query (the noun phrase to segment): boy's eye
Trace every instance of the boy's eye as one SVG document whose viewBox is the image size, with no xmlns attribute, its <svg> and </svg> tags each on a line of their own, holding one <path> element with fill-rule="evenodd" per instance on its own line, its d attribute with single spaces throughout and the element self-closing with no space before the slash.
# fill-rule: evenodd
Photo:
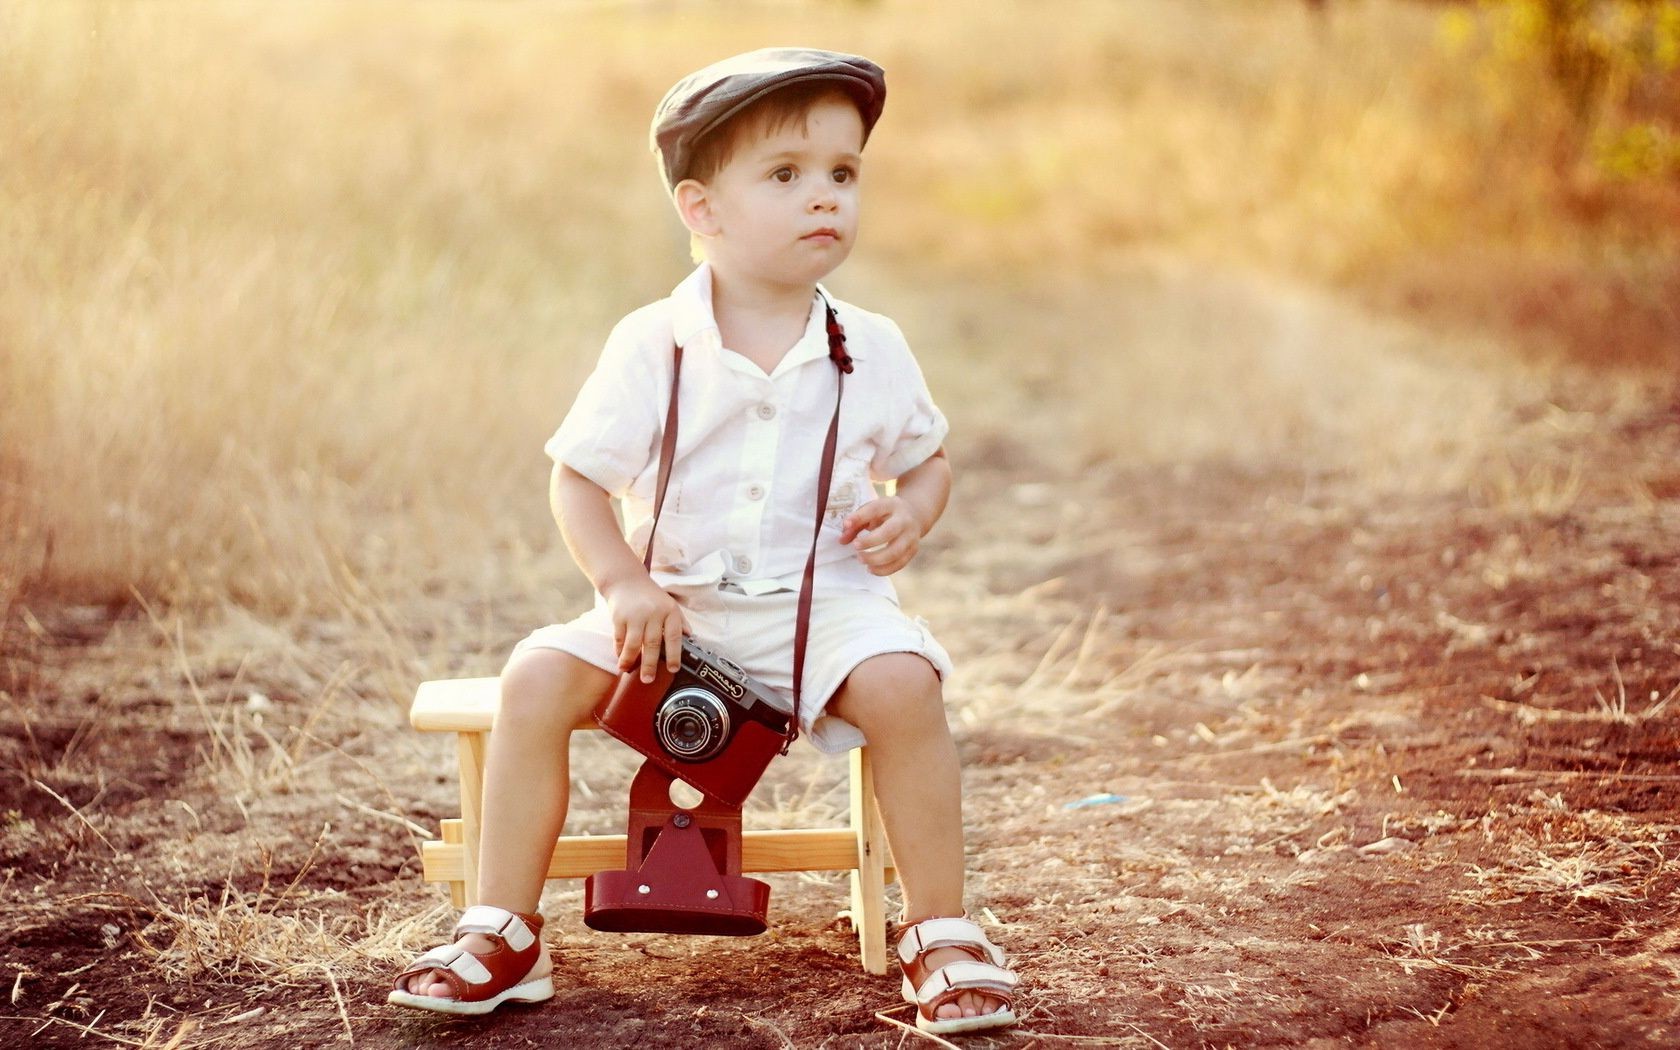
<svg viewBox="0 0 1680 1050">
<path fill-rule="evenodd" d="M 842 166 L 835 169 L 832 174 L 836 182 L 843 183 L 849 182 L 855 180 L 857 174 L 855 170 L 849 167 Z"/>
<path fill-rule="evenodd" d="M 775 181 L 783 183 L 791 182 L 794 176 L 793 169 L 785 166 L 775 170 L 771 176 Z"/>
</svg>

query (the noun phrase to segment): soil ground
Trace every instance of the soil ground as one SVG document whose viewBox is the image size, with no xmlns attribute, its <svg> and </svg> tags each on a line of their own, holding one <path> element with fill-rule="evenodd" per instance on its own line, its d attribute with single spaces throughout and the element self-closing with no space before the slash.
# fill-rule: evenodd
<svg viewBox="0 0 1680 1050">
<path fill-rule="evenodd" d="M 968 1047 L 1680 1046 L 1680 770 L 1680 403 L 1667 399 L 1557 430 L 1556 449 L 1579 467 L 1567 499 L 1491 500 L 1466 493 L 1406 495 L 1283 464 L 1056 469 L 1006 447 L 963 469 L 951 511 L 904 588 L 908 604 L 947 611 L 933 625 L 966 670 L 949 688 L 965 768 L 974 909 L 1024 977 L 1018 1029 L 962 1041 Z M 544 907 L 556 936 L 557 999 L 481 1021 L 437 1019 L 384 1005 L 387 976 L 449 924 L 442 891 L 418 881 L 417 834 L 454 810 L 450 743 L 406 730 L 402 700 L 367 686 L 358 711 L 313 723 L 309 695 L 247 695 L 238 661 L 194 669 L 208 707 L 195 705 L 167 641 L 138 608 L 13 608 L 4 630 L 0 867 L 5 887 L 0 1039 L 5 1045 L 291 1046 L 334 1045 L 897 1047 L 926 1042 L 876 1017 L 907 1018 L 893 977 L 863 976 L 844 922 L 845 884 L 838 876 L 773 877 L 773 931 L 745 940 L 592 934 L 580 924 L 578 883 L 553 883 Z M 843 821 L 843 765 L 804 753 L 773 771 L 747 821 Z M 629 760 L 610 741 L 579 739 L 573 828 L 616 830 Z M 320 624 L 307 643 L 330 666 L 344 629 Z M 510 642 L 529 626 L 490 608 L 486 630 Z M 271 777 L 273 740 L 297 741 L 296 760 Z"/>
</svg>

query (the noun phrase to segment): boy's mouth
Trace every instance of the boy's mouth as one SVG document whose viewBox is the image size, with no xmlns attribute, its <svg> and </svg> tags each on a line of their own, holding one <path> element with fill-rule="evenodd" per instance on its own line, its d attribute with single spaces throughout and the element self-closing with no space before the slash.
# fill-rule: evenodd
<svg viewBox="0 0 1680 1050">
<path fill-rule="evenodd" d="M 832 228 L 821 228 L 805 235 L 799 238 L 803 240 L 814 240 L 826 238 L 835 241 L 839 240 L 839 235 L 837 231 Z"/>
</svg>

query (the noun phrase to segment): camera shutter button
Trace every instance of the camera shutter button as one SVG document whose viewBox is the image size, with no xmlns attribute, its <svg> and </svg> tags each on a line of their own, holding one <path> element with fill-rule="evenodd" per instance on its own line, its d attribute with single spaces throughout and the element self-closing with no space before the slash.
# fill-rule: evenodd
<svg viewBox="0 0 1680 1050">
<path fill-rule="evenodd" d="M 692 823 L 692 819 L 690 815 L 686 813 L 677 813 L 672 818 L 672 822 L 676 828 L 686 828 Z"/>
</svg>

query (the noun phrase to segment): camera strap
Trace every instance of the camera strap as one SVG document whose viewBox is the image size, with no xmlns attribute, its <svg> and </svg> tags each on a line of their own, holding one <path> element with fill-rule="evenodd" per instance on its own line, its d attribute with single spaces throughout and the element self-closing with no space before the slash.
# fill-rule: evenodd
<svg viewBox="0 0 1680 1050">
<path fill-rule="evenodd" d="M 825 516 L 838 440 L 838 431 L 845 376 L 854 370 L 853 360 L 846 350 L 846 337 L 832 304 L 823 296 L 830 359 L 836 367 L 837 388 L 834 411 L 826 435 L 818 479 L 815 520 L 811 544 L 802 579 L 797 608 L 793 660 L 793 714 L 780 753 L 785 755 L 799 735 L 802 685 L 812 600 L 817 546 Z M 644 557 L 644 568 L 651 572 L 653 544 L 675 456 L 678 425 L 678 400 L 683 352 L 681 344 L 674 344 L 672 381 L 665 425 L 662 435 L 653 514 Z"/>
</svg>

